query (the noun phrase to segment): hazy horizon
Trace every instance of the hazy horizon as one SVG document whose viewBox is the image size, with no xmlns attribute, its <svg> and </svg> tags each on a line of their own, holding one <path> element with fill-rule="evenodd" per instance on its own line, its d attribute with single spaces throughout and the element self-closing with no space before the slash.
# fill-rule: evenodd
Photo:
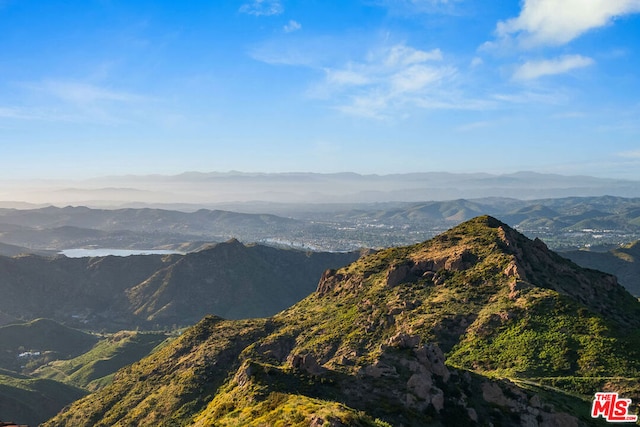
<svg viewBox="0 0 640 427">
<path fill-rule="evenodd" d="M 0 181 L 41 179 L 80 180 L 105 176 L 164 174 L 175 175 L 187 171 L 245 171 L 386 174 L 435 171 L 503 174 L 524 171 L 640 180 L 640 54 L 637 41 L 640 34 L 640 0 L 605 2 L 593 0 L 559 2 L 550 8 L 545 0 L 474 1 L 468 0 L 353 0 L 341 2 L 302 2 L 295 0 L 246 0 L 235 2 L 108 1 L 68 2 L 30 2 L 10 0 L 0 2 L 0 42 L 3 47 L 0 59 Z"/>
<path fill-rule="evenodd" d="M 371 203 L 435 201 L 500 197 L 526 200 L 580 196 L 601 196 L 640 197 L 640 181 L 593 177 L 582 175 L 543 174 L 529 171 L 522 171 L 510 174 L 428 172 L 424 173 L 380 174 L 290 172 L 286 173 L 202 172 L 192 171 L 174 175 L 132 175 L 110 176 L 71 180 L 24 180 L 0 181 L 0 202 L 5 206 L 19 206 L 24 203 L 64 206 L 115 207 L 128 206 L 183 207 L 189 209 L 212 207 L 230 203 L 285 203 L 294 204 L 317 203 Z"/>
</svg>

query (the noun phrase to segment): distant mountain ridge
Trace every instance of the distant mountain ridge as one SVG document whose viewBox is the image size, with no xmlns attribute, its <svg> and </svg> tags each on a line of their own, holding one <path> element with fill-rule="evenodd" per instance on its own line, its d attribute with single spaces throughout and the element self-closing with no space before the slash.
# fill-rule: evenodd
<svg viewBox="0 0 640 427">
<path fill-rule="evenodd" d="M 6 224 L 23 227 L 55 229 L 66 227 L 114 232 L 124 230 L 142 233 L 152 233 L 159 232 L 189 235 L 215 235 L 216 232 L 228 234 L 233 234 L 236 229 L 243 227 L 262 228 L 266 230 L 273 229 L 293 228 L 296 224 L 295 220 L 267 214 L 247 214 L 227 211 L 202 209 L 195 212 L 186 212 L 144 208 L 140 209 L 118 209 L 114 210 L 100 209 L 92 209 L 83 206 L 58 208 L 53 206 L 44 208 L 27 210 L 5 209 L 0 209 L 0 224 Z"/>
<path fill-rule="evenodd" d="M 410 203 L 315 205 L 295 205 L 262 203 L 234 206 L 254 213 L 202 209 L 192 212 L 173 211 L 164 209 L 134 208 L 108 210 L 83 207 L 47 208 L 24 210 L 0 209 L 0 242 L 11 246 L 0 246 L 0 254 L 13 255 L 23 250 L 38 251 L 87 247 L 148 249 L 180 247 L 184 244 L 224 241 L 234 237 L 246 242 L 282 242 L 293 247 L 297 244 L 321 250 L 350 250 L 354 248 L 390 246 L 414 243 L 433 236 L 437 232 L 479 215 L 490 214 L 532 236 L 541 237 L 554 248 L 573 248 L 595 243 L 624 243 L 640 238 L 640 198 L 603 197 L 575 197 L 526 201 L 504 198 L 464 199 Z M 616 234 L 581 239 L 577 232 L 599 234 L 603 231 Z M 625 236 L 626 241 L 620 241 L 617 236 Z"/>
<path fill-rule="evenodd" d="M 217 210 L 208 210 L 202 209 L 195 212 L 185 212 L 160 209 L 119 209 L 115 210 L 93 209 L 81 206 L 60 208 L 50 206 L 45 208 L 25 210 L 0 209 L 0 242 L 10 245 L 4 248 L 0 245 L 0 253 L 11 256 L 25 248 L 33 252 L 41 252 L 91 246 L 106 248 L 123 248 L 150 249 L 155 247 L 171 245 L 176 246 L 195 241 L 221 242 L 236 237 L 246 241 L 255 241 L 273 236 L 294 233 L 304 228 L 300 221 L 268 214 L 249 214 Z"/>
<path fill-rule="evenodd" d="M 22 190 L 13 199 L 24 202 L 49 203 L 61 205 L 72 204 L 83 204 L 95 207 L 118 206 L 133 202 L 141 202 L 153 204 L 174 203 L 207 205 L 215 203 L 253 201 L 299 203 L 381 202 L 398 201 L 415 202 L 425 200 L 448 200 L 461 198 L 510 197 L 529 199 L 575 196 L 597 196 L 610 195 L 626 197 L 640 197 L 639 182 L 630 180 L 597 178 L 588 176 L 570 176 L 529 172 L 521 172 L 499 175 L 484 173 L 454 173 L 436 172 L 378 175 L 364 175 L 353 173 L 246 173 L 238 172 L 218 173 L 187 172 L 179 175 L 114 176 L 78 181 L 45 183 L 13 182 L 12 187 Z"/>
<path fill-rule="evenodd" d="M 640 303 L 621 287 L 613 276 L 582 268 L 548 250 L 541 241 L 532 241 L 494 218 L 485 216 L 472 219 L 424 243 L 378 251 L 343 268 L 325 271 L 314 294 L 270 318 L 233 321 L 208 316 L 175 341 L 142 361 L 120 371 L 111 385 L 74 403 L 44 426 L 175 425 L 258 426 L 262 425 L 329 426 L 520 425 L 568 426 L 599 425 L 590 416 L 590 403 L 596 390 L 618 390 L 637 403 L 640 381 Z"/>
</svg>

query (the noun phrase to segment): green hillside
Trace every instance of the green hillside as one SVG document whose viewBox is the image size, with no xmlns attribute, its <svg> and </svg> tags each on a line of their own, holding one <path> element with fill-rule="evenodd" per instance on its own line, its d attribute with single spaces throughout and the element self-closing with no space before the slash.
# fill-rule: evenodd
<svg viewBox="0 0 640 427">
<path fill-rule="evenodd" d="M 103 337 L 66 327 L 48 319 L 38 319 L 31 322 L 8 325 L 0 328 L 0 420 L 6 421 L 10 420 L 35 426 L 53 416 L 65 406 L 92 391 L 98 389 L 111 382 L 114 373 L 119 369 L 141 359 L 168 338 L 164 333 L 121 332 Z"/>
<path fill-rule="evenodd" d="M 30 370 L 51 360 L 72 358 L 89 350 L 98 340 L 97 336 L 78 330 L 69 328 L 49 319 L 37 319 L 30 322 L 7 325 L 0 327 L 0 367 L 15 371 Z"/>
<path fill-rule="evenodd" d="M 163 333 L 122 331 L 102 339 L 89 351 L 79 356 L 69 360 L 58 360 L 51 362 L 32 373 L 33 377 L 48 378 L 89 390 L 95 390 L 102 387 L 111 381 L 114 373 L 119 369 L 141 359 L 147 355 L 156 347 L 167 340 L 168 336 Z"/>
<path fill-rule="evenodd" d="M 640 303 L 617 284 L 613 276 L 580 267 L 548 250 L 541 241 L 532 241 L 491 217 L 478 217 L 422 244 L 380 251 L 343 268 L 325 272 L 314 294 L 272 318 L 234 321 L 208 317 L 173 342 L 139 362 L 116 373 L 113 383 L 77 402 L 45 425 L 49 426 L 174 425 L 293 425 L 404 425 L 573 425 L 594 424 L 588 411 L 595 391 L 616 390 L 638 403 L 640 395 Z"/>
</svg>

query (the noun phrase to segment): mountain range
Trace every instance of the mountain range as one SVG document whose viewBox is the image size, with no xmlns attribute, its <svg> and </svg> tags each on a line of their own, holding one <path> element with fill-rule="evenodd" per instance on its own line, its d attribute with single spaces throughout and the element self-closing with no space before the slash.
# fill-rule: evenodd
<svg viewBox="0 0 640 427">
<path fill-rule="evenodd" d="M 325 271 L 314 293 L 289 308 L 265 319 L 227 320 L 210 315 L 150 356 L 118 372 L 110 385 L 75 402 L 44 426 L 181 425 L 251 426 L 270 425 L 311 426 L 373 426 L 478 425 L 569 426 L 599 424 L 590 417 L 590 404 L 596 391 L 615 391 L 637 403 L 640 396 L 640 302 L 619 285 L 613 275 L 582 268 L 549 250 L 541 240 L 531 240 L 493 217 L 482 216 L 461 224 L 427 242 L 380 250 L 344 267 Z"/>
<path fill-rule="evenodd" d="M 554 249 L 575 249 L 586 246 L 610 245 L 610 247 L 640 239 L 640 198 L 603 197 L 575 197 L 526 201 L 514 199 L 492 198 L 411 203 L 303 205 L 258 203 L 234 205 L 240 212 L 202 209 L 192 212 L 145 208 L 97 209 L 78 207 L 26 209 L 0 209 L 0 254 L 13 255 L 22 251 L 48 253 L 58 250 L 87 247 L 148 249 L 155 248 L 187 248 L 200 247 L 207 242 L 217 242 L 235 238 L 245 242 L 260 242 L 320 250 L 344 251 L 364 247 L 387 247 L 419 242 L 475 216 L 489 214 L 522 231 L 529 236 L 542 238 Z"/>
<path fill-rule="evenodd" d="M 126 248 L 127 247 L 149 248 L 165 245 L 176 245 L 197 240 L 206 240 L 210 242 L 225 241 L 234 237 L 253 242 L 269 236 L 294 233 L 302 227 L 298 220 L 265 214 L 247 214 L 215 210 L 201 210 L 194 212 L 185 212 L 156 209 L 120 209 L 116 210 L 92 209 L 85 207 L 72 207 L 58 208 L 51 206 L 45 208 L 33 209 L 0 209 L 0 241 L 32 250 L 68 249 L 89 246 Z M 15 254 L 16 248 L 9 248 Z"/>
<path fill-rule="evenodd" d="M 247 204 L 240 206 L 249 211 L 270 210 L 280 215 L 203 209 L 193 212 L 187 212 L 145 208 L 108 210 L 79 207 L 24 209 L 0 209 L 0 255 L 11 256 L 28 253 L 52 256 L 62 250 L 82 248 L 139 249 L 161 249 L 183 253 L 207 249 L 213 242 L 226 240 L 233 236 L 245 242 L 259 242 L 273 246 L 336 251 L 355 250 L 365 247 L 381 248 L 413 243 L 425 240 L 454 225 L 478 215 L 489 213 L 532 238 L 538 237 L 555 250 L 567 251 L 566 256 L 587 267 L 597 268 L 619 276 L 620 282 L 636 295 L 640 295 L 633 255 L 612 254 L 611 262 L 604 261 L 598 253 L 633 244 L 640 239 L 640 199 L 605 196 L 601 197 L 576 197 L 527 201 L 499 198 L 412 203 L 315 205 L 267 204 Z"/>
<path fill-rule="evenodd" d="M 506 197 L 525 199 L 555 198 L 573 196 L 585 197 L 611 195 L 625 197 L 640 197 L 640 186 L 637 181 L 586 176 L 571 176 L 525 172 L 498 175 L 485 173 L 447 173 L 441 172 L 380 175 L 364 175 L 353 173 L 270 173 L 214 172 L 210 173 L 188 172 L 177 175 L 114 176 L 72 181 L 42 181 L 32 182 L 15 180 L 5 185 L 1 196 L 7 206 L 24 206 L 25 202 L 63 205 L 85 205 L 95 207 L 140 207 L 142 203 L 150 206 L 181 210 L 188 206 L 197 209 L 218 203 L 257 202 L 298 203 L 374 203 L 395 201 L 410 202 L 449 200 L 463 198 Z"/>
</svg>

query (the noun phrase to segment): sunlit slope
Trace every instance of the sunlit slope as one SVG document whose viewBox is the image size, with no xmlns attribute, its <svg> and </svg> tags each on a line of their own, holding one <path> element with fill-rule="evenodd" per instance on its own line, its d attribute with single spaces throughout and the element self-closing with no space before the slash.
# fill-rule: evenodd
<svg viewBox="0 0 640 427">
<path fill-rule="evenodd" d="M 103 338 L 89 351 L 69 360 L 55 360 L 33 371 L 32 376 L 40 378 L 48 378 L 89 390 L 98 389 L 111 382 L 114 373 L 119 369 L 141 359 L 147 355 L 156 347 L 162 344 L 168 337 L 165 333 L 154 332 L 121 331 Z"/>
</svg>

